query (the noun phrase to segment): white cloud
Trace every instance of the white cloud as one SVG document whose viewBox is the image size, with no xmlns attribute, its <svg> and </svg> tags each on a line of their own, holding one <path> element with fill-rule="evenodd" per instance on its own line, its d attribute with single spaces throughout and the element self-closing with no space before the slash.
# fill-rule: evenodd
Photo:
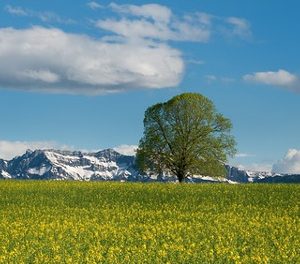
<svg viewBox="0 0 300 264">
<path fill-rule="evenodd" d="M 20 72 L 20 75 L 23 75 L 24 78 L 27 78 L 34 81 L 41 81 L 47 83 L 55 83 L 59 81 L 60 79 L 60 77 L 56 74 L 48 70 L 28 70 L 26 71 Z"/>
<path fill-rule="evenodd" d="M 128 14 L 139 17 L 150 18 L 154 20 L 155 21 L 157 21 L 165 23 L 169 23 L 172 15 L 172 11 L 167 7 L 162 5 L 156 4 L 147 4 L 139 6 L 135 5 L 119 5 L 115 3 L 111 3 L 109 6 L 116 12 L 122 13 L 124 14 Z"/>
<path fill-rule="evenodd" d="M 11 159 L 17 156 L 22 155 L 29 149 L 33 150 L 40 149 L 53 149 L 51 148 L 58 149 L 67 149 L 68 147 L 63 145 L 59 145 L 58 143 L 50 141 L 10 141 L 0 140 L 0 159 L 10 160 Z"/>
<path fill-rule="evenodd" d="M 226 22 L 232 26 L 232 27 L 231 31 L 226 31 L 228 32 L 232 35 L 234 35 L 238 36 L 242 38 L 248 38 L 252 35 L 250 23 L 245 19 L 243 18 L 234 17 L 230 17 L 224 20 L 226 21 Z"/>
<path fill-rule="evenodd" d="M 60 144 L 54 141 L 16 141 L 0 140 L 0 159 L 9 160 L 17 156 L 23 155 L 27 150 L 48 149 L 70 150 L 74 150 L 74 147 Z M 134 156 L 138 147 L 137 145 L 128 145 L 124 144 L 113 148 L 113 149 L 121 154 L 125 155 Z M 99 150 L 84 149 L 80 149 L 81 152 L 87 153 L 94 152 L 98 152 Z"/>
<path fill-rule="evenodd" d="M 206 42 L 210 40 L 212 33 L 220 33 L 219 31 L 228 35 L 246 39 L 252 36 L 251 27 L 250 22 L 243 18 L 231 17 L 221 17 L 203 12 L 195 12 L 186 14 L 183 16 L 176 16 L 171 9 L 165 6 L 157 4 L 133 5 L 123 5 L 112 3 L 108 6 L 116 13 L 122 16 L 120 19 L 102 19 L 96 22 L 96 26 L 102 29 L 110 31 L 127 38 L 148 38 L 163 41 L 183 41 Z"/>
<path fill-rule="evenodd" d="M 26 29 L 0 28 L 0 88 L 56 93 L 95 95 L 125 91 L 131 89 L 159 88 L 174 87 L 180 83 L 184 72 L 184 61 L 179 50 L 171 47 L 170 41 L 184 41 L 207 42 L 211 39 L 212 32 L 217 31 L 217 24 L 227 19 L 201 12 L 196 12 L 179 16 L 174 15 L 169 7 L 157 4 L 134 5 L 130 4 L 124 5 L 113 3 L 105 7 L 95 1 L 91 1 L 86 4 L 92 9 L 103 8 L 109 8 L 115 13 L 112 18 L 106 17 L 94 22 L 96 27 L 109 32 L 100 39 L 94 38 L 84 35 L 67 33 L 62 30 L 55 28 L 35 27 Z M 11 13 L 30 17 L 39 18 L 42 22 L 53 23 L 75 23 L 70 19 L 65 19 L 52 12 L 37 12 L 19 7 L 7 6 L 6 11 Z M 248 25 L 246 20 L 234 18 L 229 18 L 227 24 L 233 25 L 233 29 L 227 29 L 239 32 Z M 200 64 L 202 61 L 193 61 Z"/>
<path fill-rule="evenodd" d="M 285 173 L 296 174 L 300 174 L 300 150 L 294 149 L 289 149 L 284 158 L 276 162 L 273 166 L 272 171 L 276 173 Z"/>
<path fill-rule="evenodd" d="M 12 15 L 23 16 L 28 17 L 32 17 L 37 18 L 44 22 L 52 23 L 65 24 L 73 24 L 76 22 L 75 21 L 71 19 L 65 18 L 60 17 L 59 15 L 53 12 L 47 11 L 37 12 L 29 9 L 25 9 L 21 7 L 17 6 L 15 6 L 7 5 L 6 7 L 5 5 L 5 10 Z"/>
<path fill-rule="evenodd" d="M 94 1 L 90 1 L 92 2 L 88 2 L 87 5 L 88 7 L 94 10 L 103 8 L 103 6 L 96 2 Z"/>
<path fill-rule="evenodd" d="M 179 85 L 184 69 L 184 64 L 180 52 L 163 43 L 157 44 L 146 42 L 107 42 L 83 35 L 66 33 L 61 30 L 53 28 L 34 27 L 29 29 L 0 28 L 0 87 L 34 91 L 92 95 L 116 92 L 132 89 L 173 87 Z"/>
<path fill-rule="evenodd" d="M 234 156 L 237 158 L 241 158 L 254 157 L 254 155 L 253 154 L 245 153 L 238 153 Z"/>
<path fill-rule="evenodd" d="M 179 41 L 186 41 L 203 42 L 207 42 L 210 40 L 211 36 L 211 31 L 209 27 L 205 24 L 201 24 L 199 20 L 194 20 L 194 22 L 191 22 L 183 20 L 174 20 L 176 21 L 172 23 L 171 28 L 171 35 L 170 40 Z"/>
<path fill-rule="evenodd" d="M 113 149 L 121 154 L 126 155 L 132 156 L 136 154 L 136 151 L 138 147 L 137 145 L 121 145 L 119 146 L 118 146 L 114 148 Z"/>
<path fill-rule="evenodd" d="M 22 16 L 27 16 L 28 14 L 28 12 L 24 9 L 21 7 L 17 7 L 9 5 L 6 5 L 4 9 L 9 13 L 13 15 Z"/>
<path fill-rule="evenodd" d="M 166 41 L 172 40 L 177 41 L 185 41 L 206 42 L 210 39 L 210 31 L 206 29 L 201 28 L 196 25 L 192 25 L 185 22 L 180 21 L 174 22 L 172 29 L 168 24 L 161 23 L 157 23 L 144 19 L 131 19 L 123 18 L 119 20 L 113 19 L 99 20 L 96 22 L 96 26 L 102 29 L 116 33 L 118 35 L 125 37 L 129 39 L 136 39 L 140 38 L 157 40 Z"/>
<path fill-rule="evenodd" d="M 139 6 L 137 5 L 120 5 L 112 2 L 109 6 L 113 11 L 121 15 L 121 19 L 102 19 L 97 21 L 95 25 L 100 28 L 114 33 L 117 35 L 130 39 L 149 39 L 163 41 L 184 41 L 207 42 L 209 39 L 211 34 L 208 23 L 208 17 L 206 17 L 202 14 L 196 14 L 180 18 L 175 16 L 169 8 L 165 6 L 157 4 L 148 4 Z"/>
<path fill-rule="evenodd" d="M 242 170 L 246 170 L 256 172 L 271 172 L 272 168 L 272 164 L 266 163 L 252 163 L 247 165 L 239 164 L 233 165 L 236 167 L 237 167 Z"/>
<path fill-rule="evenodd" d="M 74 24 L 76 23 L 73 19 L 60 17 L 60 16 L 55 13 L 47 11 L 45 12 L 33 12 L 32 10 L 32 16 L 36 16 L 37 17 L 44 22 L 54 23 L 63 24 Z"/>
<path fill-rule="evenodd" d="M 197 19 L 203 24 L 210 26 L 211 25 L 213 20 L 216 16 L 214 16 L 210 14 L 203 12 L 197 12 L 196 15 Z"/>
<path fill-rule="evenodd" d="M 158 4 L 151 4 L 139 5 L 111 3 L 108 6 L 112 11 L 120 15 L 120 19 L 112 18 L 100 19 L 94 24 L 100 28 L 114 33 L 117 35 L 129 38 L 144 38 L 162 41 L 182 41 L 205 42 L 209 41 L 213 33 L 217 34 L 219 33 L 241 38 L 246 39 L 252 36 L 251 27 L 249 21 L 243 18 L 231 17 L 222 17 L 198 11 L 185 14 L 182 16 L 175 15 L 169 7 Z"/>
<path fill-rule="evenodd" d="M 206 75 L 204 76 L 206 80 L 206 81 L 211 82 L 216 81 L 218 79 L 217 76 L 213 75 Z"/>
<path fill-rule="evenodd" d="M 96 22 L 96 26 L 99 28 L 116 33 L 118 35 L 128 38 L 138 39 L 139 38 L 143 38 L 160 39 L 167 40 L 171 38 L 171 33 L 168 28 L 164 25 L 156 25 L 152 22 L 145 20 L 132 20 L 124 18 L 120 20 L 113 19 L 99 20 Z"/>
<path fill-rule="evenodd" d="M 204 77 L 207 83 L 212 84 L 210 83 L 216 82 L 220 82 L 224 84 L 227 84 L 235 82 L 235 79 L 231 77 L 220 77 L 212 74 L 210 75 L 205 75 Z"/>
<path fill-rule="evenodd" d="M 243 78 L 246 81 L 251 81 L 260 83 L 268 85 L 283 86 L 287 87 L 290 86 L 296 85 L 298 81 L 298 77 L 295 75 L 285 70 L 280 69 L 279 71 L 258 72 L 251 74 L 244 75 Z"/>
</svg>

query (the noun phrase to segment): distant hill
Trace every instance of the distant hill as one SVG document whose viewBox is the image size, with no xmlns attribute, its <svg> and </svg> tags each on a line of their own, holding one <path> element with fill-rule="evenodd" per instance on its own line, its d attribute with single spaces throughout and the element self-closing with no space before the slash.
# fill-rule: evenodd
<svg viewBox="0 0 300 264">
<path fill-rule="evenodd" d="M 164 175 L 160 176 L 154 175 L 141 175 L 135 167 L 135 157 L 123 155 L 111 149 L 108 149 L 93 153 L 85 153 L 77 151 L 41 150 L 30 151 L 29 149 L 24 155 L 16 157 L 8 161 L 0 159 L 0 178 L 7 179 L 32 179 L 55 180 L 70 180 L 93 181 L 107 180 L 114 181 L 176 181 L 176 177 Z M 191 182 L 209 182 L 248 183 L 252 182 L 257 183 L 282 183 L 295 182 L 300 183 L 300 175 L 276 174 L 261 172 L 254 172 L 242 170 L 226 165 L 227 175 L 227 179 L 217 179 L 207 176 L 197 176 L 187 179 Z"/>
</svg>

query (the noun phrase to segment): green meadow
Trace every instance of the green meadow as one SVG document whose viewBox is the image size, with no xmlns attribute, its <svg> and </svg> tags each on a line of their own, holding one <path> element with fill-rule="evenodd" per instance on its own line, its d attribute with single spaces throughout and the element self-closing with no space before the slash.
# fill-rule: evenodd
<svg viewBox="0 0 300 264">
<path fill-rule="evenodd" d="M 38 181 L 14 181 L 2 180 L 0 184 L 0 263 L 300 263 L 300 185 L 251 184 L 245 185 L 213 184 L 172 184 L 153 183 L 79 182 Z"/>
</svg>

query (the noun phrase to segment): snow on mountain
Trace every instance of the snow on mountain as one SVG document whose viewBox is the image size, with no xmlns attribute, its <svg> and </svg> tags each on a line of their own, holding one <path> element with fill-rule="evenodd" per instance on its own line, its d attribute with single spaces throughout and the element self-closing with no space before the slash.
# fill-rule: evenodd
<svg viewBox="0 0 300 264">
<path fill-rule="evenodd" d="M 7 162 L 7 166 L 2 166 L 0 162 L 0 175 L 6 178 L 11 174 L 11 178 L 20 179 L 44 179 L 77 180 L 83 180 L 87 181 L 92 180 L 127 180 L 137 175 L 134 169 L 134 157 L 121 155 L 113 150 L 109 149 L 94 153 L 84 153 L 76 151 L 73 152 L 69 151 L 47 150 L 28 151 L 23 155 L 15 158 Z"/>
<path fill-rule="evenodd" d="M 252 171 L 244 170 L 226 165 L 227 173 L 227 179 L 228 179 L 235 182 L 248 183 L 285 183 L 289 182 L 300 183 L 300 175 L 292 174 L 282 174 L 267 172 Z"/>
<path fill-rule="evenodd" d="M 1 174 L 4 179 L 9 179 L 13 177 L 7 172 L 3 170 L 0 171 L 0 175 L 1 177 Z"/>
<path fill-rule="evenodd" d="M 135 157 L 123 155 L 112 149 L 107 149 L 93 153 L 85 153 L 77 151 L 41 150 L 30 151 L 29 149 L 24 155 L 16 157 L 10 161 L 0 160 L 0 178 L 25 179 L 41 179 L 93 181 L 102 180 L 127 181 L 176 181 L 176 177 L 165 175 L 140 175 L 135 166 Z M 226 165 L 227 173 L 227 178 L 223 179 L 218 179 L 207 176 L 196 176 L 188 178 L 187 181 L 192 182 L 209 182 L 214 183 L 218 182 L 235 183 L 262 182 L 300 182 L 300 175 L 283 175 L 260 172 L 255 172 L 247 171 L 232 167 Z"/>
</svg>

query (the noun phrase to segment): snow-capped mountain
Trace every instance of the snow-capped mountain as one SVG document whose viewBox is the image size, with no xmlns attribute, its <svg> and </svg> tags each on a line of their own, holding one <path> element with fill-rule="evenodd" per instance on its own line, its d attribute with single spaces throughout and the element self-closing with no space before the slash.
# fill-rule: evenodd
<svg viewBox="0 0 300 264">
<path fill-rule="evenodd" d="M 0 178 L 25 179 L 41 179 L 64 180 L 75 180 L 88 181 L 103 180 L 126 181 L 175 181 L 177 177 L 172 177 L 165 175 L 161 176 L 151 175 L 140 175 L 135 166 L 135 157 L 123 155 L 111 149 L 107 149 L 93 153 L 85 153 L 78 151 L 40 150 L 30 151 L 29 149 L 24 155 L 16 157 L 10 161 L 0 160 Z M 254 172 L 242 170 L 234 167 L 226 166 L 228 174 L 226 179 L 216 179 L 206 176 L 196 176 L 187 180 L 193 182 L 220 182 L 237 183 L 260 182 L 300 182 L 300 175 L 283 175 L 260 172 Z"/>
<path fill-rule="evenodd" d="M 134 168 L 134 157 L 122 155 L 110 149 L 92 153 L 88 153 L 52 150 L 40 150 L 32 151 L 28 150 L 24 155 L 15 158 L 9 161 L 0 160 L 0 177 L 4 178 L 27 179 L 45 179 L 68 180 L 83 180 L 87 181 L 92 180 L 130 180 L 131 178 L 136 176 L 136 171 Z"/>
<path fill-rule="evenodd" d="M 255 183 L 300 183 L 300 175 L 294 174 L 281 174 L 268 172 L 264 172 L 250 171 L 244 170 L 226 165 L 226 169 L 228 173 L 227 175 L 227 179 L 233 181 L 233 182 L 248 183 L 254 182 Z"/>
</svg>

